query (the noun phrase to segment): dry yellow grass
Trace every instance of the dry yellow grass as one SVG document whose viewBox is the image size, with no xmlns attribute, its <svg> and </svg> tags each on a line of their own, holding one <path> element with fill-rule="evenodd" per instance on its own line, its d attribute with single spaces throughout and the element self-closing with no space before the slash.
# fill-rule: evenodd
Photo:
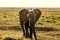
<svg viewBox="0 0 60 40">
<path fill-rule="evenodd" d="M 50 27 L 59 28 L 60 26 L 60 9 L 58 8 L 40 8 L 40 9 L 42 13 L 41 17 L 39 19 L 35 25 L 35 26 L 40 27 L 40 26 L 43 27 Z M 18 8 L 0 8 L 0 26 L 20 26 L 19 19 L 19 11 L 22 9 Z"/>
<path fill-rule="evenodd" d="M 40 8 L 40 9 L 42 13 L 41 17 L 39 19 L 35 25 L 37 27 L 52 27 L 58 29 L 60 29 L 60 8 Z M 0 26 L 9 26 L 7 27 L 14 26 L 20 26 L 19 19 L 19 11 L 22 9 L 18 8 L 0 8 Z M 36 34 L 37 32 L 37 36 L 38 40 L 60 40 L 60 31 L 52 31 L 48 32 L 42 31 L 37 31 Z M 25 40 L 31 40 L 28 38 L 26 38 L 22 36 L 22 31 L 18 30 L 20 31 L 12 30 L 0 30 L 0 40 L 2 40 L 6 37 L 11 37 L 16 39 Z M 34 40 L 34 38 L 32 39 Z"/>
<path fill-rule="evenodd" d="M 0 40 L 2 40 L 7 37 L 10 37 L 14 39 L 26 40 L 30 40 L 32 39 L 27 38 L 23 37 L 22 32 L 23 31 L 19 31 L 9 30 L 0 30 Z M 60 32 L 58 31 L 52 31 L 48 32 L 40 31 L 41 32 L 37 31 L 36 34 L 37 32 L 37 39 L 40 40 L 60 40 Z M 35 40 L 34 39 L 34 36 L 33 39 L 31 40 Z"/>
</svg>

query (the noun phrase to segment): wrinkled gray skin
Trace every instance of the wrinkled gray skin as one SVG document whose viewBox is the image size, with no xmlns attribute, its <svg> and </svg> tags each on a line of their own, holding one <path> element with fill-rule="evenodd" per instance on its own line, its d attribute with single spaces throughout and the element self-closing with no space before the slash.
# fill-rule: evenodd
<svg viewBox="0 0 60 40">
<path fill-rule="evenodd" d="M 23 37 L 24 35 L 27 39 L 28 37 L 32 39 L 32 32 L 34 34 L 35 40 L 37 40 L 35 29 L 35 28 L 34 24 L 36 23 L 41 15 L 41 11 L 38 9 L 23 9 L 19 12 L 20 16 L 20 23 L 23 30 Z M 30 30 L 28 30 L 29 27 Z M 28 31 L 29 31 L 29 32 L 28 33 Z"/>
</svg>

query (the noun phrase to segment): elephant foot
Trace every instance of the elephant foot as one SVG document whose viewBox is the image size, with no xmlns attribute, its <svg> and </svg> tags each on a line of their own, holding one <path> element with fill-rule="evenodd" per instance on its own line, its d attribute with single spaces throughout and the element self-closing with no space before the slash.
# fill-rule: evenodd
<svg viewBox="0 0 60 40">
<path fill-rule="evenodd" d="M 31 35 L 29 38 L 32 39 Z"/>
<path fill-rule="evenodd" d="M 25 38 L 29 38 L 29 33 L 26 33 Z"/>
</svg>

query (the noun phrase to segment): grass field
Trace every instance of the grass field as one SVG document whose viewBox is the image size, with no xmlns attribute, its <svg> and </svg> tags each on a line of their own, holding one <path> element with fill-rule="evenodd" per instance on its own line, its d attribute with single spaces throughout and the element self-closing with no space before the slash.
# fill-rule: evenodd
<svg viewBox="0 0 60 40">
<path fill-rule="evenodd" d="M 30 40 L 32 39 L 26 38 L 23 36 L 22 35 L 22 31 L 18 31 L 10 30 L 2 30 L 4 31 L 0 30 L 0 40 L 5 40 L 6 39 L 7 40 L 7 38 L 10 38 L 18 40 Z M 40 40 L 60 40 L 60 31 L 52 31 L 48 32 L 42 31 L 38 31 L 36 32 L 37 34 L 37 39 Z M 34 35 L 33 38 L 32 40 L 35 40 L 34 39 Z"/>
<path fill-rule="evenodd" d="M 35 25 L 35 27 L 51 27 L 55 29 L 59 29 L 60 30 L 60 8 L 40 8 L 41 12 L 42 12 L 41 16 Z M 19 11 L 22 9 L 18 8 L 0 8 L 0 27 L 1 27 L 5 28 L 3 26 L 11 27 L 14 26 L 20 26 L 20 25 L 19 21 L 20 23 L 19 16 Z M 19 31 L 13 30 L 0 30 L 0 40 L 6 40 L 4 38 L 8 37 L 12 37 L 11 38 L 19 40 L 19 39 L 22 40 L 31 40 L 28 38 L 24 38 L 22 35 L 22 31 L 20 29 Z M 37 32 L 37 36 L 38 40 L 60 40 L 60 31 L 48 31 L 49 32 L 43 31 L 37 31 L 36 34 Z M 32 39 L 34 40 L 34 38 Z"/>
<path fill-rule="evenodd" d="M 35 25 L 38 27 L 42 26 L 43 27 L 52 27 L 59 28 L 60 26 L 60 9 L 58 8 L 52 9 L 54 8 L 42 8 L 40 9 L 42 13 L 41 16 L 38 21 Z M 19 19 L 19 11 L 22 9 L 18 8 L 0 8 L 0 26 L 20 26 Z"/>
</svg>

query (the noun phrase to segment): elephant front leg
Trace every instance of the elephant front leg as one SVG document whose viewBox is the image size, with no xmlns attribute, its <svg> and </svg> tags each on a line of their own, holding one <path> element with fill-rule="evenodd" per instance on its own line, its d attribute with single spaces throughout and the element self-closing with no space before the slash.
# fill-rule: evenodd
<svg viewBox="0 0 60 40">
<path fill-rule="evenodd" d="M 30 39 L 32 39 L 32 26 L 30 26 Z"/>
<path fill-rule="evenodd" d="M 22 20 L 21 22 L 21 26 L 23 31 L 23 36 L 25 36 L 25 32 Z"/>
<path fill-rule="evenodd" d="M 25 37 L 28 38 L 29 38 L 29 34 L 28 30 L 29 26 L 29 22 L 28 22 L 26 23 L 25 24 L 25 33 L 26 31 Z"/>
<path fill-rule="evenodd" d="M 33 32 L 35 39 L 36 40 L 37 40 L 35 29 L 35 26 L 33 24 Z"/>
</svg>

